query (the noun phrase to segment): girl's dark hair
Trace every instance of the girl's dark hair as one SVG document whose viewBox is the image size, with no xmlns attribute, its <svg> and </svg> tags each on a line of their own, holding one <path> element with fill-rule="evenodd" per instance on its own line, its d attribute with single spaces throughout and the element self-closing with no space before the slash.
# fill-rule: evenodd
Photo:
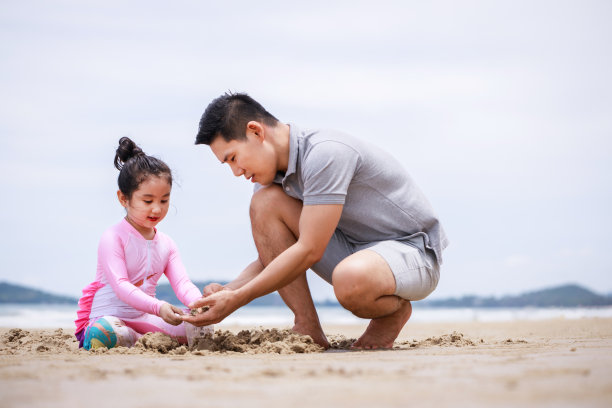
<svg viewBox="0 0 612 408">
<path fill-rule="evenodd" d="M 119 141 L 119 146 L 117 147 L 114 162 L 115 167 L 120 171 L 118 178 L 118 186 L 121 191 L 129 200 L 135 190 L 136 191 L 141 183 L 151 176 L 165 177 L 169 184 L 172 185 L 172 174 L 170 169 L 162 160 L 146 155 L 129 137 L 122 137 Z"/>
</svg>

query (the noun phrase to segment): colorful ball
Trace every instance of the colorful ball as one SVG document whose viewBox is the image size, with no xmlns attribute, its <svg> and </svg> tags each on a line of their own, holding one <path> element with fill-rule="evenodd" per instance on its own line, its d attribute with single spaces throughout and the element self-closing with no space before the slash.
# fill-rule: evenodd
<svg viewBox="0 0 612 408">
<path fill-rule="evenodd" d="M 84 342 L 83 346 L 86 350 L 99 348 L 101 347 L 105 347 L 109 349 L 115 347 L 117 344 L 117 336 L 110 322 L 104 318 L 99 318 L 86 329 Z"/>
</svg>

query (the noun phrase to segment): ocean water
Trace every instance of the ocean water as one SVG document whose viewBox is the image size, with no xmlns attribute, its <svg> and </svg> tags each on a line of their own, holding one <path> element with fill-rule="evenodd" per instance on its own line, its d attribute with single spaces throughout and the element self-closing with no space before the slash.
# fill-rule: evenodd
<svg viewBox="0 0 612 408">
<path fill-rule="evenodd" d="M 598 317 L 608 318 L 612 317 L 612 307 L 590 308 L 447 308 L 429 308 L 415 307 L 411 320 L 415 322 L 465 322 L 469 321 L 486 322 L 498 322 L 528 320 L 541 320 L 555 318 L 574 319 Z M 7 328 L 71 328 L 76 317 L 76 307 L 69 305 L 40 305 L 0 304 L 0 327 Z M 272 307 L 244 307 L 226 318 L 221 324 L 252 327 L 272 325 L 285 326 L 291 325 L 293 321 L 293 315 L 287 307 L 280 306 Z M 321 323 L 326 324 L 362 324 L 366 321 L 356 317 L 341 307 L 318 307 Z"/>
</svg>

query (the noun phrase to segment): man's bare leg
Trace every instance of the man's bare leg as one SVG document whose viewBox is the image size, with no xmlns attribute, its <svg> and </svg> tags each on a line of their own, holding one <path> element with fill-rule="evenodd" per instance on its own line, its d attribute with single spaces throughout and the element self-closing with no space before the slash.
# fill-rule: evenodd
<svg viewBox="0 0 612 408">
<path fill-rule="evenodd" d="M 299 220 L 302 208 L 301 202 L 286 195 L 279 187 L 272 185 L 258 191 L 252 198 L 250 212 L 253 236 L 260 260 L 265 267 L 280 254 L 295 243 L 299 234 Z M 329 344 L 323 331 L 313 302 L 304 271 L 298 278 L 278 291 L 284 301 L 294 314 L 295 318 L 293 330 L 299 333 L 311 336 L 316 343 L 328 349 Z"/>
<path fill-rule="evenodd" d="M 301 334 L 306 334 L 312 337 L 315 342 L 325 348 L 329 348 L 329 343 L 320 324 L 319 318 L 315 308 L 306 278 L 306 274 L 303 273 L 291 283 L 278 291 L 284 301 L 293 312 L 295 317 L 293 330 Z"/>
<path fill-rule="evenodd" d="M 362 250 L 348 257 L 338 264 L 334 270 L 332 278 L 335 293 L 341 305 L 359 317 L 372 319 L 368 327 L 361 337 L 353 344 L 353 348 L 366 349 L 390 348 L 411 315 L 412 307 L 410 302 L 394 295 L 395 287 L 395 279 L 386 261 L 374 251 Z"/>
</svg>

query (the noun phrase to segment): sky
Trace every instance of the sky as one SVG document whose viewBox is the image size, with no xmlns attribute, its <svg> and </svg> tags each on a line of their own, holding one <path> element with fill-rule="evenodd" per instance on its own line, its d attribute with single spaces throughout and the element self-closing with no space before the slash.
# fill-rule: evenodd
<svg viewBox="0 0 612 408">
<path fill-rule="evenodd" d="M 281 121 L 313 128 L 336 128 L 377 144 L 398 158 L 431 201 L 450 239 L 434 299 L 471 294 L 494 297 L 575 282 L 599 293 L 612 293 L 612 75 L 612 3 L 608 1 L 309 1 L 302 4 L 278 1 L 177 2 L 145 1 L 120 2 L 42 1 L 3 1 L 0 13 L 0 180 L 3 198 L 0 202 L 0 280 L 76 297 L 95 276 L 97 247 L 102 232 L 125 216 L 116 198 L 118 172 L 112 162 L 119 137 L 129 136 L 148 153 L 166 161 L 175 173 L 170 212 L 158 227 L 175 239 L 192 280 L 230 280 L 256 257 L 248 215 L 252 185 L 218 162 L 207 147 L 193 145 L 199 120 L 208 102 L 227 91 L 248 92 Z M 309 279 L 315 299 L 333 298 L 333 289 L 310 271 Z"/>
</svg>

